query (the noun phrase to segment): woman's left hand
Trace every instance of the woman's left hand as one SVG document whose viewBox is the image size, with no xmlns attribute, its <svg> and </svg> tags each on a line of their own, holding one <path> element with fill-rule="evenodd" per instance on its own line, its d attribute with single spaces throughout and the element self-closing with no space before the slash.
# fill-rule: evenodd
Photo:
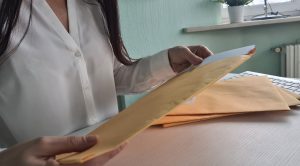
<svg viewBox="0 0 300 166">
<path fill-rule="evenodd" d="M 207 47 L 201 45 L 198 45 L 194 46 L 189 46 L 187 47 L 183 46 L 179 46 L 171 48 L 168 51 L 168 55 L 170 63 L 171 66 L 174 72 L 179 73 L 183 71 L 192 65 L 197 65 L 201 64 L 203 60 L 213 54 Z"/>
</svg>

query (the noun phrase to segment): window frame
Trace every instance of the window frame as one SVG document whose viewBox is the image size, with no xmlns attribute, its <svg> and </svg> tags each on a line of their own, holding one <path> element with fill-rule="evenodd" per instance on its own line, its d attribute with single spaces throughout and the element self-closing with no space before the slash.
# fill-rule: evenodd
<svg viewBox="0 0 300 166">
<path fill-rule="evenodd" d="M 271 3 L 272 8 L 274 12 L 278 12 L 277 11 L 285 15 L 298 16 L 300 15 L 300 0 L 292 0 L 291 2 L 287 2 Z M 251 18 L 257 15 L 263 14 L 264 12 L 264 4 L 261 4 L 257 5 L 249 5 L 245 6 L 244 10 L 245 12 L 245 20 L 251 20 Z M 227 23 L 229 22 L 229 18 L 228 14 L 227 7 L 221 7 L 222 18 L 222 22 Z M 269 10 L 270 12 L 270 8 L 268 8 Z"/>
</svg>

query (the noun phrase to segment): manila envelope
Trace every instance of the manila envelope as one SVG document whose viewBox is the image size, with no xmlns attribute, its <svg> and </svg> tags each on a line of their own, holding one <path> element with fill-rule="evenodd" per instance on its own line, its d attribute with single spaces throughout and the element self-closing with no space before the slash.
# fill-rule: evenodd
<svg viewBox="0 0 300 166">
<path fill-rule="evenodd" d="M 91 159 L 109 152 L 126 142 L 137 134 L 150 126 L 155 121 L 166 115 L 179 104 L 195 94 L 198 94 L 208 87 L 239 66 L 250 58 L 255 53 L 255 49 L 253 49 L 243 55 L 238 55 L 209 63 L 182 74 L 170 80 L 161 86 L 151 92 L 99 127 L 97 129 L 90 133 L 90 135 L 97 135 L 99 138 L 99 143 L 84 152 L 68 154 L 57 156 L 57 161 L 61 164 L 71 164 L 82 163 Z"/>
<path fill-rule="evenodd" d="M 268 78 L 264 76 L 260 76 L 258 77 L 247 77 L 239 78 L 231 80 L 224 81 L 220 81 L 209 88 L 198 94 L 188 99 L 188 100 L 174 108 L 168 115 L 203 115 L 207 114 L 240 113 L 248 112 L 271 111 L 277 111 L 290 110 L 285 100 L 282 96 L 278 89 L 274 86 Z M 289 104 L 295 104 L 299 102 L 296 98 Z M 293 99 L 293 97 L 285 93 L 284 95 L 289 97 L 289 101 Z"/>
<path fill-rule="evenodd" d="M 153 125 L 162 125 L 162 127 L 170 127 L 184 124 L 201 121 L 211 119 L 227 116 L 233 115 L 237 115 L 235 114 L 210 114 L 212 115 L 206 114 L 208 115 L 184 115 L 170 116 L 166 116 L 154 122 Z M 294 97 L 297 97 L 297 94 L 295 94 L 279 87 L 275 86 L 277 90 L 278 90 L 280 94 L 284 99 L 288 106 L 295 106 L 300 104 L 300 101 Z M 212 86 L 207 89 L 214 88 L 214 86 Z"/>
<path fill-rule="evenodd" d="M 153 125 L 162 125 L 162 127 L 170 127 L 184 124 L 206 120 L 218 118 L 228 116 L 240 114 L 241 113 L 237 113 L 235 114 L 214 114 L 208 115 L 210 114 L 204 115 L 184 115 L 170 116 L 166 116 L 154 122 Z M 289 106 L 295 106 L 300 104 L 300 101 L 295 98 L 295 97 L 289 94 L 293 92 L 287 93 L 286 92 L 286 91 L 281 88 L 277 87 L 278 90 L 286 102 Z"/>
</svg>

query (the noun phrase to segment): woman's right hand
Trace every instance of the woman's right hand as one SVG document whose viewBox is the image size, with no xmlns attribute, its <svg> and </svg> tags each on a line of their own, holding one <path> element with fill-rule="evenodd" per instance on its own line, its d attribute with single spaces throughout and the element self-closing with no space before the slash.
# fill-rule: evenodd
<svg viewBox="0 0 300 166">
<path fill-rule="evenodd" d="M 55 160 L 55 156 L 60 154 L 74 152 L 80 152 L 85 150 L 93 146 L 97 143 L 97 136 L 84 136 L 80 137 L 70 136 L 66 136 L 64 137 L 44 137 L 40 138 L 21 144 L 16 145 L 0 153 L 0 165 L 3 166 L 60 166 L 60 164 Z M 125 146 L 121 146 L 114 150 L 96 158 L 86 162 L 82 166 L 98 166 L 103 165 L 112 158 L 120 152 Z M 80 166 L 82 165 L 67 165 L 70 166 Z"/>
</svg>

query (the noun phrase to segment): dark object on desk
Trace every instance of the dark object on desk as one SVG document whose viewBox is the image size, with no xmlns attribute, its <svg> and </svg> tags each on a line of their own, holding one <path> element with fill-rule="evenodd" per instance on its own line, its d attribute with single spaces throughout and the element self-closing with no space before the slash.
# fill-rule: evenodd
<svg viewBox="0 0 300 166">
<path fill-rule="evenodd" d="M 262 20 L 273 19 L 282 18 L 286 18 L 287 16 L 282 15 L 277 12 L 275 13 L 271 12 L 270 14 L 266 14 L 253 17 L 252 20 Z"/>
<path fill-rule="evenodd" d="M 273 12 L 271 7 L 270 5 L 271 11 L 269 14 L 268 9 L 268 4 L 267 0 L 264 0 L 264 14 L 253 17 L 251 20 L 264 20 L 269 19 L 284 18 L 288 16 L 281 15 L 279 12 Z"/>
</svg>

